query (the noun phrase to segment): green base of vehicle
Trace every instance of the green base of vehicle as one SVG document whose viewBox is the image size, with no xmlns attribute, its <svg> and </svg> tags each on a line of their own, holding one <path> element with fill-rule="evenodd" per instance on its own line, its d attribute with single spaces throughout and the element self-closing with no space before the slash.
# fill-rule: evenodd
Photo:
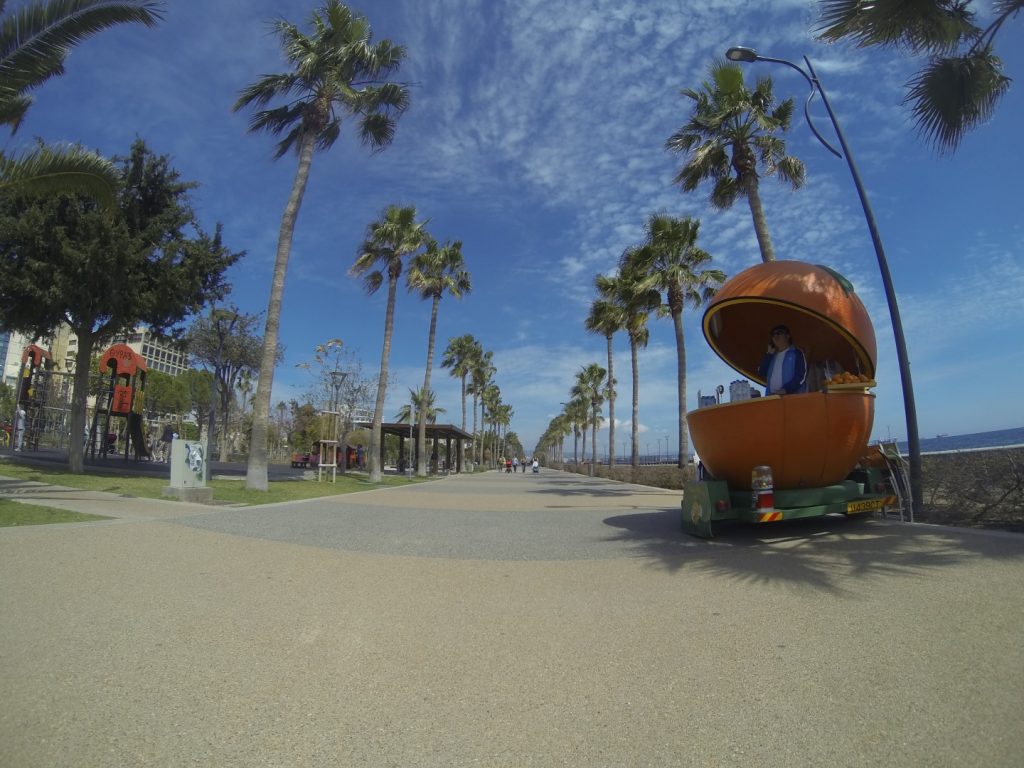
<svg viewBox="0 0 1024 768">
<path fill-rule="evenodd" d="M 856 470 L 842 483 L 819 488 L 781 489 L 774 491 L 774 504 L 772 508 L 755 509 L 756 498 L 751 490 L 731 490 L 725 482 L 713 480 L 691 481 L 686 484 L 681 505 L 681 522 L 683 531 L 700 538 L 713 539 L 713 524 L 729 521 L 763 524 L 835 514 L 850 516 L 879 511 L 895 500 L 885 490 L 884 477 L 876 469 Z M 883 492 L 870 492 L 866 489 L 875 489 Z"/>
</svg>

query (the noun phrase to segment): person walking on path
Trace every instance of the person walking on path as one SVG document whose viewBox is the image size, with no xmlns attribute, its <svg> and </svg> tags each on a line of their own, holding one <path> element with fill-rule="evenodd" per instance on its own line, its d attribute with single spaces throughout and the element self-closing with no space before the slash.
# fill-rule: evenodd
<svg viewBox="0 0 1024 768">
<path fill-rule="evenodd" d="M 25 434 L 27 426 L 27 417 L 26 412 L 23 406 L 19 404 L 16 410 L 14 428 L 14 451 L 22 451 L 24 447 Z"/>
<path fill-rule="evenodd" d="M 169 423 L 164 425 L 160 439 L 161 447 L 160 462 L 166 462 L 170 460 L 171 446 L 175 434 L 173 426 Z"/>
</svg>

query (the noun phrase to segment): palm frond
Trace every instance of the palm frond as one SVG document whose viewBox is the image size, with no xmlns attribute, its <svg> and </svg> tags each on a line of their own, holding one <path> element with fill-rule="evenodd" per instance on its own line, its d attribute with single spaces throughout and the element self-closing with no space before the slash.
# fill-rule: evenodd
<svg viewBox="0 0 1024 768">
<path fill-rule="evenodd" d="M 880 45 L 890 47 L 906 47 L 914 51 L 939 53 L 953 51 L 961 40 L 977 35 L 978 30 L 972 22 L 973 14 L 967 7 L 967 3 L 954 0 L 874 0 L 868 3 L 861 0 L 821 0 L 820 30 L 819 39 L 829 42 L 850 38 L 859 48 Z"/>
<path fill-rule="evenodd" d="M 724 176 L 717 179 L 712 188 L 709 198 L 709 202 L 716 208 L 720 210 L 724 210 L 730 208 L 734 203 L 741 191 L 740 185 L 737 179 L 731 176 Z"/>
<path fill-rule="evenodd" d="M 262 107 L 269 103 L 272 99 L 289 95 L 299 86 L 298 78 L 292 73 L 266 75 L 242 90 L 232 107 L 233 112 L 249 106 Z"/>
<path fill-rule="evenodd" d="M 362 143 L 375 149 L 380 149 L 391 143 L 396 127 L 395 121 L 384 114 L 375 113 L 364 116 L 359 123 L 359 135 Z"/>
<path fill-rule="evenodd" d="M 16 191 L 23 194 L 76 193 L 93 198 L 104 207 L 113 207 L 115 200 L 115 192 L 118 182 L 117 170 L 110 161 L 79 146 L 52 146 L 42 145 L 16 158 L 0 157 L 0 192 Z"/>
<path fill-rule="evenodd" d="M 69 49 L 95 33 L 120 23 L 140 23 L 152 28 L 162 17 L 163 3 L 156 0 L 49 0 L 45 2 L 34 2 L 0 19 L 0 83 L 20 91 L 41 83 L 53 74 L 54 67 L 63 61 Z"/>
<path fill-rule="evenodd" d="M 0 86 L 0 124 L 11 126 L 11 132 L 15 133 L 20 126 L 29 108 L 33 102 L 32 97 L 6 92 Z"/>
<path fill-rule="evenodd" d="M 1010 79 L 1002 73 L 1002 62 L 988 47 L 975 53 L 960 57 L 935 58 L 910 82 L 906 102 L 911 104 L 918 130 L 929 139 L 940 153 L 953 151 L 957 148 L 965 133 L 989 118 L 1001 97 L 1009 89 Z"/>
</svg>

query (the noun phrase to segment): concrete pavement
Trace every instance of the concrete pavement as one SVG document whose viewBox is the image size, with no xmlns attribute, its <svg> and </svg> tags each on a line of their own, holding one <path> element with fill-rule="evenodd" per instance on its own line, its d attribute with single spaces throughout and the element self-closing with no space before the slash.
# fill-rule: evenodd
<svg viewBox="0 0 1024 768">
<path fill-rule="evenodd" d="M 433 483 L 255 508 L 215 508 L 0 482 L 0 491 L 87 512 L 103 507 L 113 521 L 0 530 L 0 766 L 25 766 L 1018 766 L 1024 761 L 1019 712 L 1024 701 L 1024 536 L 840 519 L 738 529 L 711 543 L 685 537 L 678 529 L 679 493 L 558 473 L 456 476 Z"/>
</svg>

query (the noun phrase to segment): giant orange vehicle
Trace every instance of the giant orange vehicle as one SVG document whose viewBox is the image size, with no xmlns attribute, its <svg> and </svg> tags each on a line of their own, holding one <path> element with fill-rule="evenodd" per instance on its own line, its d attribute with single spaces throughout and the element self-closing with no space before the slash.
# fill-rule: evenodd
<svg viewBox="0 0 1024 768">
<path fill-rule="evenodd" d="M 768 330 L 779 324 L 789 326 L 794 343 L 807 358 L 808 389 L 807 393 L 767 396 L 699 408 L 686 414 L 693 443 L 708 477 L 686 485 L 682 506 L 683 529 L 698 536 L 711 537 L 713 521 L 736 519 L 752 522 L 768 522 L 840 512 L 850 514 L 880 509 L 886 500 L 881 476 L 858 465 L 866 450 L 874 419 L 876 342 L 871 320 L 849 281 L 830 268 L 794 261 L 777 261 L 756 265 L 727 280 L 710 303 L 703 317 L 703 335 L 717 355 L 746 378 L 765 386 L 758 369 L 765 350 Z"/>
</svg>

